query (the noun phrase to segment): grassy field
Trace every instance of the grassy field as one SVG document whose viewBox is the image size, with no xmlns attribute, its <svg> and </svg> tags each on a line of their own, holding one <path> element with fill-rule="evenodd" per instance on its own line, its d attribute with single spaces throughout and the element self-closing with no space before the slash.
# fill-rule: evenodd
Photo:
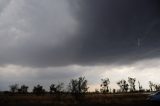
<svg viewBox="0 0 160 106">
<path fill-rule="evenodd" d="M 15 95 L 3 95 L 5 94 L 0 95 L 0 106 L 7 105 L 13 105 L 17 106 L 21 105 L 26 106 L 30 105 L 30 106 L 34 105 L 32 106 L 72 106 L 83 105 L 90 106 L 88 105 L 95 106 L 93 105 L 98 106 L 96 105 L 103 106 L 105 105 L 110 106 L 114 105 L 123 106 L 128 106 L 128 105 L 132 106 L 137 105 L 144 106 L 153 105 L 149 103 L 148 104 L 147 100 L 148 94 L 138 93 L 125 93 L 123 94 L 88 94 L 84 97 L 82 97 L 77 100 L 72 96 L 70 95 L 65 94 L 56 96 L 57 95 L 51 95 L 37 96 L 32 94 L 24 95 L 17 94 Z"/>
</svg>

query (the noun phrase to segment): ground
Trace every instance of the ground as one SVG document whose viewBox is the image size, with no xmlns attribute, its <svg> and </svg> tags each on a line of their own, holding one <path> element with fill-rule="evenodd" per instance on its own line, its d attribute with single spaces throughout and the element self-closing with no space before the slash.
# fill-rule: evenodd
<svg viewBox="0 0 160 106">
<path fill-rule="evenodd" d="M 51 95 L 47 94 L 39 96 L 31 94 L 24 95 L 20 94 L 16 94 L 12 95 L 8 94 L 1 94 L 0 97 L 0 106 L 21 106 L 159 106 L 159 103 L 152 103 L 148 101 L 147 102 L 148 94 L 144 93 L 125 93 L 123 94 L 88 94 L 85 96 L 80 97 L 76 100 L 73 96 L 68 94 L 56 95 Z"/>
</svg>

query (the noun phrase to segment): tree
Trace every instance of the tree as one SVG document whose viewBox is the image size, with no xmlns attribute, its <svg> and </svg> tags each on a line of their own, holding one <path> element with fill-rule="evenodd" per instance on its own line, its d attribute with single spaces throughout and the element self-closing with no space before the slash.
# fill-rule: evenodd
<svg viewBox="0 0 160 106">
<path fill-rule="evenodd" d="M 128 77 L 128 81 L 130 86 L 130 91 L 133 92 L 136 90 L 135 87 L 136 78 L 134 78 Z"/>
<path fill-rule="evenodd" d="M 39 95 L 43 95 L 45 92 L 46 91 L 42 88 L 44 87 L 38 84 L 37 86 L 34 86 L 33 91 L 34 94 Z"/>
<path fill-rule="evenodd" d="M 153 86 L 155 90 L 156 91 L 160 91 L 160 85 L 158 84 L 154 84 Z"/>
<path fill-rule="evenodd" d="M 70 82 L 68 87 L 70 92 L 73 93 L 79 94 L 83 94 L 87 92 L 88 88 L 87 85 L 87 79 L 86 81 L 85 77 L 80 77 L 77 79 L 72 79 Z"/>
<path fill-rule="evenodd" d="M 128 90 L 128 86 L 129 86 L 126 81 L 122 79 L 123 80 L 121 80 L 118 82 L 117 83 L 121 90 L 121 92 L 127 92 Z"/>
<path fill-rule="evenodd" d="M 10 91 L 13 93 L 19 92 L 18 91 L 18 84 L 16 84 L 8 86 L 10 87 Z"/>
<path fill-rule="evenodd" d="M 102 83 L 100 86 L 101 86 L 101 92 L 104 93 L 108 93 L 109 91 L 109 86 L 110 82 L 109 78 L 104 78 L 106 79 L 101 79 Z"/>
<path fill-rule="evenodd" d="M 144 91 L 142 86 L 138 80 L 139 89 L 139 93 L 140 92 Z"/>
<path fill-rule="evenodd" d="M 20 93 L 24 93 L 22 94 L 28 93 L 28 89 L 29 87 L 25 85 L 23 85 L 19 88 L 21 89 L 18 89 L 19 94 Z"/>
<path fill-rule="evenodd" d="M 83 97 L 86 92 L 87 92 L 89 87 L 87 87 L 87 79 L 86 81 L 85 77 L 80 77 L 77 79 L 72 79 L 69 84 L 68 87 L 69 92 L 71 92 L 71 93 L 75 98 L 76 100 L 80 101 Z"/>
<path fill-rule="evenodd" d="M 58 83 L 60 84 L 55 85 L 57 84 L 51 84 L 50 89 L 50 93 L 53 93 L 58 94 L 64 91 L 62 90 L 64 86 L 64 83 Z"/>
<path fill-rule="evenodd" d="M 152 83 L 154 82 L 149 81 L 150 92 L 151 91 L 153 91 L 154 84 Z"/>
</svg>

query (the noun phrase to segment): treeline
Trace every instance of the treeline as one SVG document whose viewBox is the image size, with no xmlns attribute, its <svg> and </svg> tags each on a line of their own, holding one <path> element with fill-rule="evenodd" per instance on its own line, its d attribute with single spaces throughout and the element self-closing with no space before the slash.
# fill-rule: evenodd
<svg viewBox="0 0 160 106">
<path fill-rule="evenodd" d="M 32 92 L 28 92 L 29 87 L 26 85 L 21 85 L 20 88 L 18 84 L 14 84 L 9 86 L 10 90 L 11 91 L 6 91 L 3 93 L 16 94 L 27 94 L 31 93 L 37 95 L 43 95 L 47 93 L 52 94 L 60 94 L 67 93 L 71 94 L 75 96 L 83 95 L 87 93 L 89 88 L 88 86 L 88 82 L 85 77 L 78 77 L 80 78 L 70 80 L 69 85 L 68 83 L 67 88 L 65 88 L 64 83 L 52 84 L 48 87 L 50 88 L 48 93 L 45 89 L 44 89 L 42 85 L 39 85 L 39 84 L 33 87 Z M 144 89 L 139 81 L 136 81 L 136 78 L 134 78 L 128 77 L 128 80 L 125 80 L 123 79 L 117 82 L 117 84 L 119 87 L 119 89 L 111 89 L 110 86 L 110 79 L 108 78 L 101 79 L 100 89 L 95 89 L 95 91 L 91 93 L 117 93 L 136 92 L 142 92 L 159 91 L 160 89 L 160 84 L 156 84 L 150 81 L 149 82 L 149 88 L 151 89 Z M 138 82 L 138 89 L 136 89 L 136 82 Z"/>
</svg>

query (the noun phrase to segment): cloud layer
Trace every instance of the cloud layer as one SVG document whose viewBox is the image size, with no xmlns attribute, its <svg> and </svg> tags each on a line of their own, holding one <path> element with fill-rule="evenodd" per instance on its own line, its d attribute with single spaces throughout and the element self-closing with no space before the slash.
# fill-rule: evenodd
<svg viewBox="0 0 160 106">
<path fill-rule="evenodd" d="M 74 19 L 69 11 L 69 5 L 66 0 L 44 0 L 46 1 L 40 0 L 34 0 L 36 1 L 28 0 L 9 0 L 11 1 L 1 2 L 6 4 L 6 5 L 2 7 L 1 11 L 0 20 L 0 39 L 1 37 L 0 43 L 0 47 L 1 51 L 0 56 L 1 59 L 0 64 L 18 64 L 32 66 L 38 66 L 42 65 L 46 66 L 53 65 L 59 63 L 58 59 L 62 56 L 61 60 L 64 57 L 63 54 L 67 57 L 68 53 L 64 53 L 62 52 L 67 50 L 60 49 L 65 46 L 65 42 L 66 44 L 70 38 L 75 36 L 76 26 L 77 28 L 77 23 Z"/>
<path fill-rule="evenodd" d="M 84 58 L 79 58 L 79 60 L 82 64 L 91 63 L 112 63 L 116 62 L 121 63 L 128 64 L 129 62 L 133 62 L 144 59 L 156 57 L 159 57 L 159 43 L 160 37 L 159 39 L 160 18 L 159 14 L 160 10 L 158 1 L 142 0 L 141 1 L 135 0 L 128 1 L 126 0 L 120 0 L 122 1 L 114 0 L 110 1 L 102 0 L 100 2 L 96 0 L 92 0 L 82 1 L 78 1 L 79 7 L 75 6 L 77 9 L 77 11 L 73 11 L 77 17 L 76 19 L 80 22 L 79 35 L 80 36 L 77 40 L 81 46 L 79 50 L 79 56 Z"/>
<path fill-rule="evenodd" d="M 69 0 L 33 0 L 1 0 L 0 3 L 0 61 L 0 65 L 12 64 L 33 67 L 65 66 L 75 64 L 84 65 L 109 64 L 117 63 L 117 64 L 133 62 L 143 59 L 157 57 L 159 57 L 159 32 L 160 25 L 159 6 L 159 2 L 155 0 L 156 1 L 144 0 L 139 1 L 137 0 L 133 0 L 129 1 L 125 0 L 120 1 L 116 0 L 111 1 L 101 0 L 100 2 L 96 0 L 89 0 L 85 1 L 75 0 L 77 1 Z"/>
</svg>

